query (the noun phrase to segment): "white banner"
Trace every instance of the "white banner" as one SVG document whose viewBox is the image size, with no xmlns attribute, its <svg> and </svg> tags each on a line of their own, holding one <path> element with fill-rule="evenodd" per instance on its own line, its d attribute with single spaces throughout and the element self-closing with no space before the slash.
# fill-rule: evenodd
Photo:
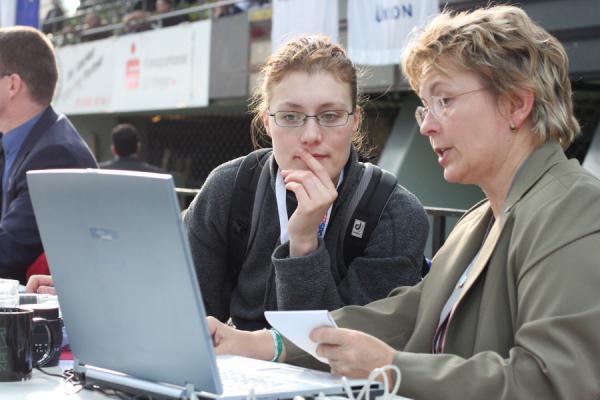
<svg viewBox="0 0 600 400">
<path fill-rule="evenodd" d="M 0 27 L 5 27 L 14 26 L 16 22 L 17 6 L 17 0 L 2 0 L 0 3 Z"/>
<path fill-rule="evenodd" d="M 191 76 L 191 91 L 189 101 L 191 106 L 204 107 L 209 105 L 210 77 L 210 56 L 212 41 L 212 27 L 210 19 L 189 25 L 191 29 L 191 42 L 192 68 L 190 72 Z M 215 43 L 216 47 L 223 44 Z"/>
<path fill-rule="evenodd" d="M 210 45 L 210 21 L 203 21 L 193 24 L 183 24 L 168 28 L 118 38 L 115 47 L 115 62 L 114 99 L 115 109 L 122 111 L 136 111 L 160 109 L 197 107 L 208 105 L 208 80 Z"/>
<path fill-rule="evenodd" d="M 339 34 L 339 23 L 338 0 L 273 0 L 272 5 L 272 28 L 271 35 L 272 51 L 276 52 L 282 44 L 303 34 L 324 34 L 330 37 L 333 42 L 338 42 Z"/>
<path fill-rule="evenodd" d="M 438 0 L 348 0 L 348 47 L 349 55 L 355 63 L 366 65 L 375 65 L 398 64 L 407 41 L 409 33 L 415 28 L 424 25 L 431 17 L 439 12 Z"/>
<path fill-rule="evenodd" d="M 209 99 L 210 36 L 211 28 L 210 19 L 190 24 L 183 24 L 168 28 L 59 48 L 57 52 L 61 74 L 58 91 L 54 103 L 58 110 L 67 114 L 78 114 L 106 112 L 145 111 L 208 106 Z"/>
<path fill-rule="evenodd" d="M 59 78 L 57 90 L 53 103 L 56 109 L 69 114 L 79 114 L 109 112 L 113 111 L 112 98 L 112 85 L 114 68 L 113 63 L 113 54 L 114 38 L 109 38 L 79 45 L 62 47 L 56 50 L 59 72 Z"/>
</svg>

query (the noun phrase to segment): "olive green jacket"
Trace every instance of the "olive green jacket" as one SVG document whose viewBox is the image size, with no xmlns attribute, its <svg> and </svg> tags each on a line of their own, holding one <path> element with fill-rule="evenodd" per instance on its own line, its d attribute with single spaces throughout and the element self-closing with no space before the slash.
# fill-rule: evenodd
<svg viewBox="0 0 600 400">
<path fill-rule="evenodd" d="M 506 200 L 503 214 L 496 222 L 483 246 L 482 241 L 492 216 L 488 201 L 483 201 L 465 214 L 434 258 L 430 274 L 418 286 L 397 288 L 386 298 L 363 307 L 349 306 L 333 312 L 339 326 L 361 330 L 380 338 L 398 350 L 394 362 L 403 371 L 399 394 L 416 399 L 599 399 L 600 392 L 600 182 L 580 167 L 576 160 L 567 160 L 558 144 L 550 141 L 537 149 L 521 167 L 514 179 Z M 459 278 L 479 249 L 480 254 L 470 273 L 450 320 L 443 354 L 431 354 L 433 337 L 442 309 Z M 287 362 L 315 366 L 314 361 L 286 342 L 288 354 Z"/>
</svg>

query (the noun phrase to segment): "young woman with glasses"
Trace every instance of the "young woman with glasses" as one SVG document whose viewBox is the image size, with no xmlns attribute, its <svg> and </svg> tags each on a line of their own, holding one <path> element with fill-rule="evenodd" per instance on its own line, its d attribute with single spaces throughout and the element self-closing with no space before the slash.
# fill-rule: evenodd
<svg viewBox="0 0 600 400">
<path fill-rule="evenodd" d="M 382 298 L 398 285 L 413 285 L 419 281 L 428 226 L 426 214 L 416 197 L 400 186 L 395 188 L 363 253 L 346 266 L 338 240 L 344 233 L 342 224 L 365 167 L 357 158 L 362 136 L 360 129 L 363 114 L 358 102 L 357 71 L 342 47 L 321 36 L 306 36 L 289 42 L 269 58 L 263 69 L 262 85 L 253 99 L 252 106 L 255 115 L 253 123 L 255 142 L 265 133 L 272 143 L 272 155 L 269 159 L 270 180 L 259 211 L 255 238 L 250 245 L 236 280 L 228 257 L 233 250 L 227 240 L 228 219 L 234 183 L 242 158 L 221 165 L 212 172 L 186 214 L 186 221 L 194 259 L 207 313 L 224 322 L 231 318 L 237 327 L 248 330 L 260 329 L 267 325 L 263 314 L 265 310 L 333 309 L 352 304 L 363 304 Z"/>
<path fill-rule="evenodd" d="M 428 138 L 448 181 L 480 186 L 488 197 L 463 216 L 434 258 L 431 271 L 417 286 L 398 288 L 389 297 L 362 307 L 347 307 L 331 313 L 340 328 L 318 328 L 311 333 L 311 339 L 318 343 L 317 354 L 328 359 L 332 372 L 362 378 L 375 368 L 394 363 L 403 373 L 398 394 L 416 399 L 598 399 L 600 376 L 600 306 L 596 295 L 600 284 L 600 182 L 575 161 L 566 159 L 564 152 L 580 130 L 573 113 L 567 54 L 562 45 L 517 7 L 499 6 L 455 14 L 443 11 L 408 46 L 402 69 L 424 105 L 415 111 L 421 134 Z M 317 364 L 316 360 L 286 342 L 283 351 L 274 346 L 270 332 L 241 332 L 209 319 L 217 353 L 239 354 L 266 359 L 280 353 L 279 360 L 302 365 Z"/>
</svg>

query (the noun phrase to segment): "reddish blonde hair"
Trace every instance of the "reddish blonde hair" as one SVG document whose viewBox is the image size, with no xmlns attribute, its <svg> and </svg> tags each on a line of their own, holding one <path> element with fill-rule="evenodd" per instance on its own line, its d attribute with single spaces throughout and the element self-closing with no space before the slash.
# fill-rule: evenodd
<svg viewBox="0 0 600 400">
<path fill-rule="evenodd" d="M 340 45 L 332 42 L 326 35 L 307 35 L 287 42 L 275 53 L 270 56 L 261 70 L 262 80 L 251 99 L 250 110 L 254 115 L 252 122 L 252 140 L 256 147 L 265 134 L 262 117 L 269 107 L 269 96 L 274 85 L 282 81 L 286 75 L 292 72 L 305 72 L 309 74 L 320 72 L 329 72 L 337 79 L 350 85 L 352 106 L 353 110 L 360 108 L 360 98 L 358 90 L 358 81 L 359 71 L 349 58 L 344 48 Z M 354 135 L 353 142 L 357 149 L 363 149 L 364 135 L 359 131 Z M 360 112 L 357 117 L 363 118 Z"/>
</svg>

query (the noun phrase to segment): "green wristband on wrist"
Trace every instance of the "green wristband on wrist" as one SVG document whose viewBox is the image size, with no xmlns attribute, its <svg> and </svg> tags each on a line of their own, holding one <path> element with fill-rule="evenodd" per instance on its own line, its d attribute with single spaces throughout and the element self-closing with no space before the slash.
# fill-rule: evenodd
<svg viewBox="0 0 600 400">
<path fill-rule="evenodd" d="M 273 338 L 275 347 L 275 352 L 274 356 L 271 361 L 274 362 L 278 362 L 283 352 L 283 340 L 281 334 L 276 330 L 271 328 L 270 332 Z"/>
</svg>

